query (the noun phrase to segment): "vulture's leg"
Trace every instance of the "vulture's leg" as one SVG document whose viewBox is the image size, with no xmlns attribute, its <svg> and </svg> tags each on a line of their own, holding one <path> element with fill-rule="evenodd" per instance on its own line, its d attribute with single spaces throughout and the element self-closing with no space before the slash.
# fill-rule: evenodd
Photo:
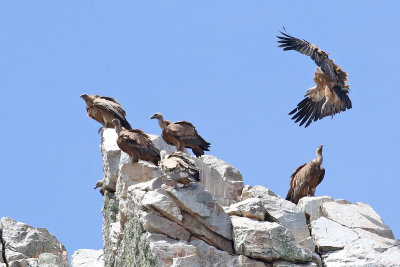
<svg viewBox="0 0 400 267">
<path fill-rule="evenodd" d="M 184 147 L 183 142 L 178 141 L 178 149 L 177 147 L 178 151 L 184 152 Z"/>
<path fill-rule="evenodd" d="M 106 127 L 100 127 L 98 131 L 98 134 L 101 134 L 102 132 L 105 128 Z"/>
</svg>

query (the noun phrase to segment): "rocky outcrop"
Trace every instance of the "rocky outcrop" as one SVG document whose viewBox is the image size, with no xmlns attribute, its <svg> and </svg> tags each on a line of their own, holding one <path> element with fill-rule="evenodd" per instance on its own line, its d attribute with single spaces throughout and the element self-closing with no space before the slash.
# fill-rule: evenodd
<svg viewBox="0 0 400 267">
<path fill-rule="evenodd" d="M 289 202 L 263 186 L 244 186 L 240 172 L 232 166 L 221 160 L 209 155 L 193 159 L 200 170 L 200 182 L 182 186 L 169 179 L 162 169 L 147 162 L 130 163 L 127 155 L 119 150 L 115 143 L 116 135 L 113 129 L 104 129 L 101 147 L 103 158 L 104 179 L 103 183 L 104 197 L 103 214 L 104 266 L 261 266 L 289 267 L 344 266 L 394 266 L 399 260 L 400 247 L 390 230 L 369 206 L 361 203 L 353 204 L 345 200 L 335 200 L 329 197 L 308 197 L 301 199 L 298 205 Z M 99 262 L 99 254 L 79 251 L 73 257 L 73 263 L 77 266 L 85 266 L 83 262 L 93 262 L 93 266 Z M 152 135 L 152 139 L 157 148 L 172 153 L 176 149 L 164 143 L 160 137 Z"/>
<path fill-rule="evenodd" d="M 74 252 L 71 258 L 71 267 L 104 267 L 103 250 L 82 249 L 81 249 Z"/>
<path fill-rule="evenodd" d="M 0 266 L 5 266 L 7 265 L 11 267 L 28 266 L 68 266 L 67 252 L 64 246 L 51 234 L 44 228 L 35 228 L 24 223 L 18 222 L 9 218 L 3 217 L 0 222 L 1 244 L 1 251 Z"/>
</svg>

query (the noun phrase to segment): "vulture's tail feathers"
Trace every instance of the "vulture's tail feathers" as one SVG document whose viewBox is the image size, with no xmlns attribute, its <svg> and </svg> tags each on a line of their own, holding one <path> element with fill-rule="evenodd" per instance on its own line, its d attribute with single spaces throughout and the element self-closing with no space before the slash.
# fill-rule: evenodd
<svg viewBox="0 0 400 267">
<path fill-rule="evenodd" d="M 293 202 L 293 190 L 294 189 L 290 188 L 286 197 L 286 200 Z"/>
</svg>

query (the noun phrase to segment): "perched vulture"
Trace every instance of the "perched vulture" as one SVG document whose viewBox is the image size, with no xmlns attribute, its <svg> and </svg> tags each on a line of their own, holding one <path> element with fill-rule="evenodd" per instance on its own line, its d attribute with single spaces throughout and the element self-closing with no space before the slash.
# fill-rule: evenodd
<svg viewBox="0 0 400 267">
<path fill-rule="evenodd" d="M 316 158 L 309 162 L 298 167 L 291 176 L 290 184 L 290 188 L 287 195 L 286 199 L 296 204 L 302 197 L 309 196 L 314 196 L 315 191 L 317 186 L 320 184 L 324 177 L 325 173 L 325 169 L 321 165 L 323 160 L 322 153 L 323 144 L 317 148 L 316 153 Z"/>
<path fill-rule="evenodd" d="M 166 152 L 162 149 L 161 154 L 162 159 L 159 165 L 166 173 L 170 178 L 182 184 L 186 185 L 193 181 L 200 181 L 199 174 L 199 168 L 195 164 L 193 160 L 187 156 L 182 152 L 178 151 L 171 154 L 166 157 Z"/>
<path fill-rule="evenodd" d="M 94 187 L 94 189 L 96 189 L 100 187 L 100 191 L 101 195 L 105 196 L 104 195 L 103 183 L 103 179 L 102 179 L 98 181 L 97 182 Z"/>
<path fill-rule="evenodd" d="M 153 163 L 156 166 L 160 160 L 160 154 L 159 150 L 155 147 L 150 138 L 146 133 L 141 130 L 137 129 L 132 129 L 128 130 L 121 126 L 119 119 L 113 119 L 112 122 L 114 123 L 116 132 L 118 134 L 117 143 L 120 149 L 129 155 L 133 163 L 138 162 L 139 159 Z"/>
<path fill-rule="evenodd" d="M 114 128 L 114 124 L 112 122 L 113 119 L 118 119 L 121 123 L 122 127 L 129 130 L 131 126 L 125 117 L 126 113 L 120 104 L 114 98 L 95 95 L 82 94 L 81 96 L 84 100 L 86 104 L 87 113 L 90 118 L 92 118 L 100 123 L 106 128 Z"/>
<path fill-rule="evenodd" d="M 159 126 L 161 127 L 162 131 L 161 135 L 163 139 L 167 144 L 175 146 L 178 151 L 184 152 L 184 148 L 191 148 L 194 154 L 198 157 L 204 154 L 204 151 L 208 151 L 211 144 L 205 141 L 198 133 L 196 129 L 190 122 L 184 121 L 175 122 L 171 123 L 170 121 L 163 119 L 163 115 L 160 113 L 155 113 L 150 119 L 158 119 Z"/>
<path fill-rule="evenodd" d="M 285 33 L 281 32 L 285 36 L 276 36 L 280 39 L 278 42 L 284 51 L 290 50 L 294 50 L 311 57 L 318 66 L 314 75 L 315 86 L 311 88 L 306 92 L 305 97 L 289 115 L 295 114 L 292 118 L 296 123 L 299 122 L 301 127 L 306 122 L 305 127 L 308 127 L 312 121 L 316 121 L 325 117 L 330 116 L 352 108 L 351 100 L 348 96 L 349 92 L 349 85 L 346 85 L 347 78 L 347 74 L 330 59 L 327 54 L 315 45 L 304 40 L 300 40 Z"/>
</svg>

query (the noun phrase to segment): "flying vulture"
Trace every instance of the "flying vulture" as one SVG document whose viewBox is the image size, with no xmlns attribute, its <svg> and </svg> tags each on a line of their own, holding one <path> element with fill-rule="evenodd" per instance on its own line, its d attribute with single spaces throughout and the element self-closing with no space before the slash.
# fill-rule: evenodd
<svg viewBox="0 0 400 267">
<path fill-rule="evenodd" d="M 316 158 L 309 162 L 298 167 L 291 176 L 290 184 L 290 188 L 287 195 L 286 199 L 296 204 L 302 197 L 309 196 L 314 196 L 315 191 L 317 186 L 320 184 L 324 177 L 325 173 L 325 169 L 321 166 L 323 159 L 322 152 L 323 144 L 317 148 L 316 153 Z"/>
<path fill-rule="evenodd" d="M 129 155 L 133 163 L 138 162 L 139 159 L 153 163 L 156 166 L 160 160 L 160 154 L 159 150 L 155 147 L 150 138 L 146 133 L 139 129 L 132 129 L 128 130 L 123 127 L 118 119 L 113 119 L 112 122 L 114 123 L 116 132 L 118 134 L 117 143 L 120 149 Z"/>
<path fill-rule="evenodd" d="M 122 127 L 129 130 L 131 126 L 125 117 L 126 113 L 120 104 L 114 98 L 102 96 L 82 94 L 81 96 L 84 100 L 86 104 L 87 113 L 90 118 L 92 118 L 100 123 L 106 128 L 114 128 L 114 124 L 112 122 L 113 119 L 118 119 L 121 123 Z"/>
<path fill-rule="evenodd" d="M 189 122 L 185 121 L 171 122 L 163 119 L 163 115 L 160 113 L 155 113 L 150 119 L 158 119 L 159 126 L 161 127 L 162 131 L 161 135 L 163 139 L 167 144 L 175 146 L 178 151 L 184 152 L 184 148 L 191 148 L 196 157 L 199 157 L 204 154 L 204 151 L 208 151 L 211 144 L 205 141 L 198 133 L 195 127 Z"/>
<path fill-rule="evenodd" d="M 279 38 L 278 43 L 280 43 L 279 47 L 283 47 L 283 51 L 294 50 L 311 57 L 318 66 L 314 75 L 315 86 L 307 90 L 305 97 L 302 101 L 298 103 L 297 107 L 288 114 L 291 115 L 295 114 L 292 118 L 296 123 L 299 122 L 301 127 L 306 122 L 305 127 L 308 127 L 312 121 L 316 121 L 325 117 L 330 116 L 352 108 L 351 100 L 348 96 L 349 92 L 349 85 L 346 85 L 347 77 L 347 73 L 343 71 L 340 67 L 335 64 L 333 60 L 329 59 L 328 54 L 321 50 L 316 45 L 303 40 L 298 39 L 285 33 L 281 32 L 282 36 L 276 36 Z"/>
<path fill-rule="evenodd" d="M 183 153 L 184 152 L 177 151 L 171 154 L 166 157 L 166 153 L 163 149 L 161 152 L 162 159 L 159 165 L 166 173 L 170 178 L 182 184 L 187 185 L 192 181 L 200 181 L 199 174 L 199 168 L 195 165 L 194 161 Z"/>
</svg>

